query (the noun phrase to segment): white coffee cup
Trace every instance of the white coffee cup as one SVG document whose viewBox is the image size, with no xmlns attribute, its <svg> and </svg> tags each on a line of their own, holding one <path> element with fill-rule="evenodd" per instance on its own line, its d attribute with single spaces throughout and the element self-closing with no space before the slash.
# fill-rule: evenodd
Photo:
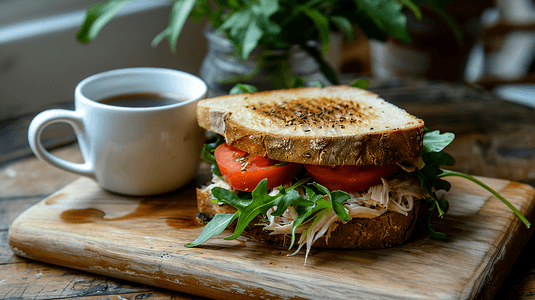
<svg viewBox="0 0 535 300">
<path fill-rule="evenodd" d="M 196 117 L 196 108 L 198 101 L 206 96 L 207 86 L 201 79 L 190 74 L 175 70 L 156 68 L 129 68 L 110 71 L 90 76 L 79 83 L 75 89 L 75 110 L 51 109 L 38 114 L 32 121 L 29 128 L 28 137 L 31 148 L 37 157 L 61 169 L 92 178 L 104 189 L 117 193 L 137 196 L 162 194 L 179 189 L 192 180 L 196 173 L 204 138 L 204 132 L 198 125 Z M 42 131 L 46 126 L 59 122 L 69 123 L 74 129 L 85 163 L 79 164 L 66 161 L 51 154 L 41 145 L 40 136 Z M 100 100 L 115 96 L 135 93 L 151 93 L 179 95 L 186 99 L 169 105 L 146 107 L 125 107 L 99 103 Z"/>
</svg>

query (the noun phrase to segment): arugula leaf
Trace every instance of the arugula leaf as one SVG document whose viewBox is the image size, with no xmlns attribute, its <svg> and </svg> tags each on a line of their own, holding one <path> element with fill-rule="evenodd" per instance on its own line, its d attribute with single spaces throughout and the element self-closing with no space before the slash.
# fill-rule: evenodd
<svg viewBox="0 0 535 300">
<path fill-rule="evenodd" d="M 422 160 L 425 162 L 423 167 L 410 173 L 420 179 L 422 188 L 432 197 L 427 199 L 428 211 L 424 215 L 427 230 L 433 238 L 440 239 L 446 238 L 445 233 L 436 232 L 431 225 L 431 216 L 436 208 L 440 217 L 449 210 L 449 204 L 444 196 L 440 198 L 436 196 L 435 191 L 442 190 L 450 191 L 451 183 L 441 178 L 448 176 L 456 176 L 471 180 L 482 187 L 486 189 L 508 206 L 521 220 L 529 229 L 531 224 L 515 207 L 499 194 L 483 183 L 469 175 L 463 173 L 445 170 L 440 168 L 441 165 L 451 166 L 455 164 L 455 159 L 443 150 L 454 140 L 454 133 L 444 133 L 442 134 L 438 131 L 429 131 L 426 127 L 423 139 Z"/>
<path fill-rule="evenodd" d="M 347 208 L 342 204 L 351 197 L 346 192 L 340 191 L 333 191 L 331 194 L 331 200 L 333 208 L 339 219 L 345 222 L 349 221 L 350 219 L 349 212 Z"/>
<path fill-rule="evenodd" d="M 439 175 L 443 173 L 440 167 L 441 164 L 452 165 L 455 161 L 452 156 L 443 151 L 445 147 L 449 145 L 454 140 L 454 133 L 446 133 L 442 134 L 438 131 L 430 131 L 425 128 L 425 133 L 423 137 L 422 158 L 425 166 L 410 173 L 418 178 L 421 183 L 421 188 L 427 192 L 431 198 L 427 200 L 429 210 L 425 215 L 426 227 L 431 236 L 437 239 L 443 239 L 447 236 L 444 233 L 436 232 L 430 224 L 431 216 L 436 207 L 439 217 L 443 216 L 449 205 L 444 197 L 439 200 L 434 191 L 441 190 L 450 191 L 451 185 L 449 182 L 439 178 Z"/>
<path fill-rule="evenodd" d="M 279 196 L 271 196 L 268 194 L 267 183 L 267 179 L 263 179 L 258 185 L 252 192 L 252 199 L 247 206 L 243 207 L 236 207 L 240 213 L 234 234 L 224 239 L 228 239 L 226 240 L 234 239 L 240 236 L 243 231 L 249 224 L 254 218 L 260 214 L 265 215 L 270 208 L 274 205 L 273 201 Z M 225 203 L 227 199 L 218 199 Z"/>
<path fill-rule="evenodd" d="M 191 243 L 184 245 L 187 247 L 194 247 L 199 245 L 203 243 L 210 238 L 223 232 L 223 230 L 227 227 L 240 215 L 236 213 L 234 214 L 216 214 L 212 220 L 204 227 L 200 235 Z"/>
<path fill-rule="evenodd" d="M 294 75 L 292 79 L 291 88 L 297 88 L 304 87 L 304 81 L 300 76 Z"/>
<path fill-rule="evenodd" d="M 455 163 L 455 159 L 449 154 L 443 151 L 439 152 L 427 152 L 426 155 L 426 160 L 428 164 L 434 165 L 438 165 L 453 166 Z"/>
<path fill-rule="evenodd" d="M 310 86 L 322 88 L 325 87 L 323 83 L 319 81 L 315 80 L 316 81 L 312 81 L 310 84 L 312 85 Z"/>
<path fill-rule="evenodd" d="M 241 198 L 233 192 L 229 190 L 219 187 L 213 187 L 210 192 L 216 198 L 212 200 L 213 203 L 217 203 L 219 202 L 226 203 L 234 207 L 239 210 L 247 207 L 250 203 L 252 199 L 246 198 Z"/>
<path fill-rule="evenodd" d="M 318 183 L 314 182 L 309 184 L 317 188 L 320 192 L 322 194 L 328 197 L 331 203 L 331 205 L 340 220 L 347 222 L 350 218 L 348 210 L 343 205 L 344 202 L 350 198 L 349 194 L 343 191 L 338 190 L 333 192 L 329 191 L 329 189 Z"/>
<path fill-rule="evenodd" d="M 231 89 L 229 93 L 231 94 L 235 94 L 252 93 L 258 92 L 258 90 L 255 86 L 251 85 L 238 83 Z"/>
<path fill-rule="evenodd" d="M 423 144 L 424 152 L 440 152 L 454 140 L 455 136 L 453 133 L 444 133 L 442 134 L 437 130 L 431 131 L 425 133 Z"/>
<path fill-rule="evenodd" d="M 279 187 L 280 193 L 274 196 L 269 196 L 267 188 L 267 179 L 263 179 L 257 186 L 248 196 L 242 197 L 228 190 L 217 187 L 213 188 L 211 192 L 215 199 L 214 202 L 219 202 L 226 203 L 234 207 L 239 210 L 232 216 L 232 220 L 238 219 L 234 233 L 231 236 L 224 238 L 228 240 L 234 239 L 241 235 L 250 222 L 259 215 L 266 216 L 269 209 L 275 206 L 276 208 L 272 215 L 279 216 L 283 214 L 289 206 L 294 206 L 298 215 L 292 226 L 292 240 L 290 246 L 292 248 L 295 241 L 295 231 L 302 224 L 311 220 L 316 219 L 317 213 L 326 214 L 334 210 L 341 220 L 348 221 L 349 217 L 348 211 L 342 204 L 349 198 L 348 194 L 342 191 L 330 191 L 325 187 L 316 183 L 311 184 L 315 189 L 305 186 L 306 194 L 305 198 L 301 197 L 295 188 L 304 184 L 310 179 L 300 181 L 288 188 Z M 208 224 L 210 229 L 202 232 L 196 241 L 187 245 L 196 246 L 222 231 L 219 226 L 227 226 L 231 223 L 229 215 L 228 217 L 213 219 Z"/>
<path fill-rule="evenodd" d="M 221 178 L 222 178 L 222 175 L 217 164 L 214 153 L 216 148 L 220 145 L 225 142 L 225 138 L 223 136 L 216 134 L 216 141 L 212 143 L 210 143 L 204 144 L 201 154 L 201 159 L 202 159 L 212 164 L 211 166 L 211 170 L 213 174 Z"/>
<path fill-rule="evenodd" d="M 530 228 L 531 224 L 513 205 L 497 192 L 484 183 L 469 175 L 462 173 L 453 171 L 445 170 L 441 170 L 444 172 L 437 177 L 455 176 L 464 178 L 469 180 L 475 183 L 484 188 L 504 203 L 508 207 L 512 210 L 517 217 L 524 223 L 527 228 Z"/>
<path fill-rule="evenodd" d="M 298 217 L 293 221 L 292 226 L 291 242 L 288 249 L 292 248 L 295 242 L 295 236 L 296 230 L 300 225 L 304 223 L 305 220 L 315 213 L 322 210 L 332 208 L 332 203 L 324 199 L 323 195 L 317 194 L 310 188 L 305 186 L 305 188 L 308 200 L 315 204 L 311 206 L 299 206 L 295 207 L 297 214 L 298 212 Z"/>
<path fill-rule="evenodd" d="M 289 206 L 301 206 L 305 207 L 314 205 L 314 202 L 302 198 L 297 191 L 294 189 L 287 193 L 283 192 L 283 197 L 278 198 L 275 204 L 277 208 L 271 215 L 274 216 L 281 216 Z"/>
<path fill-rule="evenodd" d="M 439 240 L 446 239 L 447 235 L 443 233 L 435 231 L 432 225 L 431 224 L 431 218 L 433 213 L 435 209 L 436 203 L 433 199 L 425 199 L 429 201 L 427 201 L 428 207 L 428 211 L 422 215 L 424 216 L 423 217 L 426 222 L 425 225 L 428 232 L 431 236 L 433 238 Z"/>
<path fill-rule="evenodd" d="M 350 86 L 367 90 L 369 87 L 369 80 L 363 79 L 358 79 L 351 83 Z"/>
</svg>

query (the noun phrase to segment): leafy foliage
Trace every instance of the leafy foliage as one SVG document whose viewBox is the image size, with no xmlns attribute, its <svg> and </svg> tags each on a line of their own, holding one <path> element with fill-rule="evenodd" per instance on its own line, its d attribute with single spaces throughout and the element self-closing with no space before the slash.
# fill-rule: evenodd
<svg viewBox="0 0 535 300">
<path fill-rule="evenodd" d="M 271 215 L 276 216 L 281 216 L 289 206 L 294 206 L 299 217 L 293 222 L 292 229 L 292 240 L 289 248 L 292 248 L 295 241 L 295 231 L 301 224 L 314 218 L 315 213 L 326 210 L 325 214 L 333 210 L 341 220 L 349 220 L 349 215 L 347 210 L 342 204 L 350 197 L 347 193 L 340 191 L 335 191 L 331 192 L 323 186 L 317 183 L 313 183 L 305 187 L 307 194 L 305 198 L 301 197 L 295 188 L 304 184 L 307 181 L 300 181 L 294 185 L 288 188 L 279 188 L 279 193 L 274 196 L 270 196 L 267 187 L 267 179 L 263 179 L 251 193 L 240 196 L 226 189 L 215 187 L 211 190 L 215 203 L 219 202 L 228 204 L 236 208 L 237 212 L 232 215 L 212 219 L 204 229 L 196 240 L 186 246 L 190 247 L 197 246 L 212 237 L 222 232 L 221 226 L 228 226 L 232 221 L 237 219 L 236 227 L 233 234 L 224 239 L 229 240 L 239 237 L 248 225 L 258 216 L 266 217 L 269 209 L 273 207 L 277 207 Z"/>
<path fill-rule="evenodd" d="M 294 45 L 298 45 L 307 52 L 318 62 L 321 71 L 332 84 L 339 84 L 336 74 L 323 58 L 330 46 L 330 33 L 339 31 L 346 35 L 350 42 L 353 38 L 353 25 L 358 25 L 369 38 L 385 41 L 388 35 L 410 44 L 411 38 L 407 29 L 406 18 L 403 11 L 404 6 L 420 20 L 422 16 L 419 6 L 426 4 L 436 10 L 450 25 L 459 37 L 460 30 L 442 8 L 451 1 L 439 0 L 293 0 L 258 0 L 250 1 L 228 0 L 169 0 L 173 5 L 167 27 L 151 41 L 154 47 L 166 38 L 172 51 L 176 51 L 177 41 L 184 24 L 188 17 L 198 22 L 206 18 L 216 30 L 224 34 L 231 40 L 242 59 L 247 59 L 254 48 L 260 45 L 271 50 L 282 49 L 287 50 Z M 93 40 L 101 29 L 116 15 L 123 5 L 134 0 L 110 0 L 93 6 L 87 10 L 86 18 L 77 35 L 77 39 L 82 43 L 87 43 Z M 321 46 L 310 45 L 309 41 L 319 41 Z"/>
<path fill-rule="evenodd" d="M 438 177 L 442 172 L 440 165 L 446 165 L 451 166 L 456 162 L 450 155 L 443 151 L 445 147 L 449 145 L 454 140 L 454 133 L 444 133 L 442 134 L 438 131 L 429 131 L 425 129 L 426 131 L 423 137 L 423 144 L 422 159 L 424 163 L 423 167 L 412 172 L 420 181 L 422 188 L 432 197 L 427 199 L 428 211 L 423 215 L 426 222 L 426 227 L 431 236 L 437 239 L 443 239 L 447 236 L 444 233 L 436 232 L 430 223 L 431 217 L 436 208 L 440 216 L 447 212 L 449 205 L 445 197 L 438 199 L 434 191 L 441 190 L 449 191 L 451 187 L 450 183 Z"/>
<path fill-rule="evenodd" d="M 351 83 L 350 86 L 367 90 L 369 87 L 369 81 L 365 79 L 358 79 Z"/>
<path fill-rule="evenodd" d="M 222 178 L 222 175 L 220 170 L 217 164 L 214 153 L 216 148 L 220 145 L 225 142 L 225 138 L 224 137 L 220 135 L 216 135 L 216 141 L 215 141 L 211 143 L 204 144 L 203 148 L 201 152 L 201 159 L 202 159 L 210 163 L 211 163 L 211 170 L 213 174 L 221 178 Z"/>
<path fill-rule="evenodd" d="M 448 210 L 449 204 L 445 197 L 438 198 L 434 192 L 441 190 L 449 191 L 451 187 L 450 183 L 441 178 L 448 176 L 458 176 L 470 180 L 486 189 L 507 205 L 524 223 L 529 229 L 530 223 L 522 214 L 504 198 L 485 184 L 466 174 L 441 169 L 440 166 L 453 166 L 456 160 L 449 154 L 444 151 L 444 148 L 450 144 L 454 139 L 454 133 L 441 133 L 438 131 L 429 131 L 426 127 L 423 139 L 423 146 L 422 159 L 425 165 L 421 168 L 411 173 L 420 179 L 421 187 L 429 194 L 431 198 L 426 199 L 428 206 L 428 210 L 424 215 L 427 230 L 433 238 L 440 239 L 446 238 L 446 234 L 440 232 L 436 232 L 430 223 L 431 217 L 436 209 L 441 218 Z"/>
<path fill-rule="evenodd" d="M 231 89 L 229 93 L 232 94 L 236 94 L 251 93 L 258 92 L 258 88 L 255 88 L 257 87 L 251 85 L 238 83 Z"/>
<path fill-rule="evenodd" d="M 271 216 L 281 216 L 289 206 L 293 206 L 298 215 L 292 225 L 290 249 L 295 244 L 295 234 L 298 227 L 304 224 L 315 224 L 324 216 L 334 211 L 340 220 L 349 222 L 350 218 L 347 208 L 343 205 L 350 197 L 345 191 L 331 191 L 327 188 L 315 182 L 305 184 L 307 180 L 300 180 L 294 185 L 288 188 L 279 187 L 279 194 L 270 197 L 267 187 L 267 179 L 263 179 L 251 193 L 236 193 L 219 187 L 213 188 L 211 192 L 215 199 L 214 203 L 220 202 L 229 204 L 238 210 L 235 214 L 216 215 L 205 227 L 199 237 L 193 242 L 185 246 L 191 247 L 198 246 L 210 238 L 221 233 L 229 225 L 237 219 L 236 229 L 233 234 L 225 239 L 234 239 L 240 236 L 245 228 L 258 216 L 266 217 L 268 211 L 271 207 L 276 207 Z M 436 195 L 436 191 L 441 190 L 449 191 L 451 184 L 441 178 L 448 176 L 456 176 L 468 179 L 483 187 L 505 203 L 522 221 L 529 228 L 531 224 L 518 210 L 499 194 L 483 183 L 472 177 L 462 173 L 440 169 L 441 165 L 451 166 L 455 163 L 455 159 L 443 150 L 454 140 L 454 135 L 450 133 L 442 133 L 425 129 L 422 157 L 425 166 L 410 173 L 420 179 L 421 187 L 431 196 L 426 200 L 429 210 L 423 214 L 425 225 L 430 235 L 437 240 L 447 238 L 445 233 L 435 231 L 431 223 L 431 219 L 435 210 L 441 216 L 448 211 L 449 203 L 443 195 L 440 199 Z M 294 188 L 302 185 L 306 192 L 306 196 L 302 197 Z M 205 146 L 206 152 L 210 152 L 217 143 Z M 354 85 L 363 85 L 362 81 Z M 211 160 L 211 156 L 206 155 Z"/>
</svg>

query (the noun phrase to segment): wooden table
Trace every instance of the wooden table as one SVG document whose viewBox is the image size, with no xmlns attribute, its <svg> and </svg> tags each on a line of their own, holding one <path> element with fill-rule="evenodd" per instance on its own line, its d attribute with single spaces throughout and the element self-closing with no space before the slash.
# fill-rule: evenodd
<svg viewBox="0 0 535 300">
<path fill-rule="evenodd" d="M 535 110 L 497 99 L 485 91 L 463 86 L 442 83 L 413 81 L 372 82 L 370 89 L 379 93 L 385 98 L 425 120 L 429 128 L 456 133 L 456 140 L 446 150 L 458 160 L 453 169 L 475 175 L 507 179 L 535 185 Z M 14 159 L 8 164 L 0 165 L 0 299 L 53 299 L 79 297 L 85 299 L 197 299 L 197 297 L 78 271 L 16 257 L 8 246 L 8 229 L 13 220 L 26 209 L 75 180 L 78 176 L 54 168 L 30 155 L 24 158 Z M 535 259 L 532 254 L 535 250 L 535 237 L 532 237 L 516 261 L 494 299 L 535 299 Z M 71 161 L 78 162 L 82 161 L 77 145 L 73 143 L 53 150 L 54 154 Z M 21 140 L 25 138 L 25 132 L 19 132 Z"/>
</svg>

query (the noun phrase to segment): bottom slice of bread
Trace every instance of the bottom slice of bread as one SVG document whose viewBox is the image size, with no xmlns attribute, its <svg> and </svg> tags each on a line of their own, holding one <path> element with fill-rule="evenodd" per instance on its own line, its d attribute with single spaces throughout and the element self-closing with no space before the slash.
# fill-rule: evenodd
<svg viewBox="0 0 535 300">
<path fill-rule="evenodd" d="M 392 247 L 406 242 L 410 237 L 414 230 L 418 215 L 420 201 L 415 201 L 412 211 L 408 212 L 408 216 L 395 212 L 387 212 L 378 217 L 370 219 L 366 218 L 354 218 L 345 224 L 341 223 L 331 233 L 328 239 L 324 237 L 320 238 L 311 246 L 317 248 L 331 248 L 374 249 Z M 197 197 L 199 213 L 198 218 L 198 222 L 205 222 L 212 218 L 215 214 L 219 213 L 223 214 L 234 213 L 236 209 L 226 204 L 222 205 L 211 202 L 211 196 L 209 191 L 197 189 Z M 291 236 L 282 234 L 271 235 L 269 230 L 264 230 L 262 225 L 252 225 L 259 223 L 259 219 L 254 219 L 242 234 L 246 236 L 252 237 L 261 242 L 266 242 L 288 247 L 291 242 Z M 296 233 L 296 241 L 298 241 L 300 235 Z"/>
</svg>

